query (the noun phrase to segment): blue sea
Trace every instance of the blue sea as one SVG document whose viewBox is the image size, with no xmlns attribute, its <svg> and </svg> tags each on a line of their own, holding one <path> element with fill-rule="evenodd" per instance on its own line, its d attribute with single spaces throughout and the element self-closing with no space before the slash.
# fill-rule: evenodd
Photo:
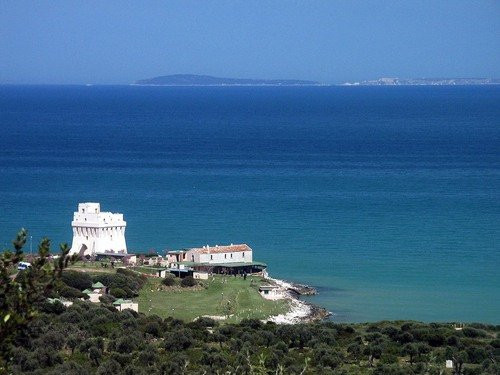
<svg viewBox="0 0 500 375">
<path fill-rule="evenodd" d="M 351 322 L 402 319 L 500 323 L 500 87 L 154 87 L 122 86 L 0 86 L 0 245 L 7 247 L 20 226 L 28 228 L 35 244 L 43 235 L 52 238 L 55 250 L 60 242 L 71 242 L 71 218 L 79 202 L 100 201 L 103 210 L 123 213 L 128 224 L 126 234 L 129 251 L 167 250 L 209 244 L 247 243 L 254 249 L 254 258 L 267 263 L 271 276 L 316 286 L 321 293 L 309 300 L 332 310 L 334 321 Z"/>
</svg>

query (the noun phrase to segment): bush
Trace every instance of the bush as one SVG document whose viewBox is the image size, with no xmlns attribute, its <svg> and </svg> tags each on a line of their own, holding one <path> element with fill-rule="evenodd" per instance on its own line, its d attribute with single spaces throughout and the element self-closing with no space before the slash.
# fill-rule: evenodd
<svg viewBox="0 0 500 375">
<path fill-rule="evenodd" d="M 160 333 L 161 331 L 160 326 L 158 322 L 148 322 L 144 327 L 144 332 L 156 337 L 160 337 Z"/>
<path fill-rule="evenodd" d="M 491 341 L 490 344 L 492 347 L 497 349 L 500 348 L 500 339 L 495 339 Z"/>
<path fill-rule="evenodd" d="M 116 274 L 107 274 L 97 275 L 93 277 L 93 282 L 100 282 L 106 286 L 111 289 L 118 288 L 122 289 L 126 294 L 124 297 L 118 297 L 121 298 L 131 298 L 136 296 L 138 291 L 143 285 L 145 280 L 142 276 L 135 273 L 127 270 L 123 270 L 119 269 Z"/>
<path fill-rule="evenodd" d="M 172 286 L 174 286 L 176 284 L 176 280 L 174 276 L 172 275 L 168 275 L 162 280 L 162 284 L 169 287 Z"/>
<path fill-rule="evenodd" d="M 61 297 L 72 299 L 75 298 L 88 298 L 88 296 L 80 291 L 81 290 L 65 285 L 64 285 L 59 288 L 58 293 Z"/>
<path fill-rule="evenodd" d="M 472 338 L 476 338 L 480 337 L 482 338 L 487 337 L 487 335 L 485 331 L 478 329 L 467 327 L 465 327 L 462 331 L 463 334 L 467 337 Z"/>
<path fill-rule="evenodd" d="M 192 287 L 196 285 L 196 280 L 191 276 L 186 276 L 186 277 L 182 279 L 181 284 L 182 287 Z"/>
<path fill-rule="evenodd" d="M 109 292 L 113 297 L 118 298 L 126 298 L 128 297 L 127 293 L 124 289 L 117 287 L 112 287 Z"/>
<path fill-rule="evenodd" d="M 100 302 L 108 305 L 113 303 L 116 299 L 112 295 L 108 294 L 107 295 L 103 295 L 99 297 Z"/>
<path fill-rule="evenodd" d="M 113 359 L 109 359 L 101 364 L 98 369 L 97 372 L 98 375 L 115 375 L 119 373 L 120 373 L 121 367 L 119 363 L 117 361 Z"/>
<path fill-rule="evenodd" d="M 194 344 L 194 339 L 191 330 L 187 329 L 181 329 L 174 332 L 169 332 L 166 336 L 164 342 L 164 346 L 167 351 L 177 351 L 184 350 L 190 347 Z"/>
<path fill-rule="evenodd" d="M 70 309 L 72 310 L 67 310 L 63 313 L 60 316 L 60 321 L 64 323 L 67 323 L 76 324 L 82 321 L 84 319 L 83 318 L 79 311 L 74 310 L 76 309 Z"/>
<path fill-rule="evenodd" d="M 136 337 L 127 335 L 127 336 L 120 337 L 116 342 L 116 351 L 120 353 L 131 353 L 132 351 L 136 350 L 139 345 L 139 342 Z"/>
<path fill-rule="evenodd" d="M 86 273 L 82 272 L 75 271 L 69 270 L 65 270 L 61 276 L 61 280 L 67 285 L 73 288 L 75 288 L 81 291 L 91 288 L 92 284 L 92 280 L 91 276 Z"/>
<path fill-rule="evenodd" d="M 66 310 L 66 308 L 62 303 L 58 301 L 50 302 L 48 300 L 41 303 L 39 309 L 40 307 L 40 311 L 47 313 L 52 313 L 58 315 L 62 313 Z"/>
<path fill-rule="evenodd" d="M 64 346 L 66 338 L 63 332 L 57 331 L 50 331 L 43 335 L 40 339 L 39 346 L 42 347 L 55 351 L 59 350 Z"/>
</svg>

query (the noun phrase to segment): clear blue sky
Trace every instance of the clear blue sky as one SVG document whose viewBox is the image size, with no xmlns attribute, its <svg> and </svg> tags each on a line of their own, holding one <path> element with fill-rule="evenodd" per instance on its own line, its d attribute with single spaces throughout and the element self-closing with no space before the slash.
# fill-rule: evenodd
<svg viewBox="0 0 500 375">
<path fill-rule="evenodd" d="M 243 78 L 284 78 L 311 79 L 329 83 L 382 77 L 500 77 L 500 1 L 442 1 L 438 0 L 424 1 L 334 1 L 206 1 L 42 1 L 2 0 L 0 4 L 0 83 L 129 83 L 135 80 L 160 75 L 187 73 Z"/>
</svg>

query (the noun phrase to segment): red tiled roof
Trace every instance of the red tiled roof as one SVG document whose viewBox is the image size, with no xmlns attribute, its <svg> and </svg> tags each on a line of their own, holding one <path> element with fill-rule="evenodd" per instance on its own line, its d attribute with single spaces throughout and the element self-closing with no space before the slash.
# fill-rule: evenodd
<svg viewBox="0 0 500 375">
<path fill-rule="evenodd" d="M 198 253 L 202 254 L 221 253 L 238 252 L 251 251 L 253 250 L 246 244 L 236 244 L 238 245 L 217 246 L 219 245 L 215 246 L 207 247 L 207 246 L 200 248 L 194 248 L 188 249 L 191 251 L 195 251 Z"/>
</svg>

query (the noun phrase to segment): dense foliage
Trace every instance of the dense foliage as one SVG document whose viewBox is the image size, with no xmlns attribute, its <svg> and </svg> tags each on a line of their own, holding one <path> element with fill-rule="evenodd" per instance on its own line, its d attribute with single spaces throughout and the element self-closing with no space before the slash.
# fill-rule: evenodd
<svg viewBox="0 0 500 375">
<path fill-rule="evenodd" d="M 79 300 L 78 294 L 91 283 L 99 281 L 109 287 L 113 296 L 134 296 L 145 282 L 145 277 L 129 270 L 121 269 L 113 274 L 84 275 L 63 270 L 67 264 L 67 246 L 61 246 L 61 257 L 54 262 L 48 260 L 50 242 L 44 239 L 39 246 L 39 256 L 30 269 L 16 273 L 16 265 L 22 258 L 22 247 L 26 240 L 26 232 L 22 230 L 14 242 L 15 251 L 3 253 L 0 257 L 1 284 L 0 289 L 0 373 L 27 374 L 132 374 L 357 374 L 389 375 L 394 374 L 444 374 L 445 360 L 452 360 L 453 369 L 447 371 L 456 375 L 500 374 L 500 326 L 470 324 L 458 330 L 451 324 L 427 324 L 416 322 L 383 322 L 367 324 L 337 324 L 330 322 L 312 324 L 280 325 L 253 320 L 245 320 L 236 325 L 218 323 L 207 317 L 188 323 L 171 318 L 163 319 L 157 316 L 147 316 L 128 310 L 119 313 L 112 305 L 113 297 L 105 295 L 99 305 Z M 64 294 L 74 294 L 74 304 L 69 307 L 46 298 Z M 196 281 L 187 279 L 184 286 L 189 286 Z"/>
<path fill-rule="evenodd" d="M 86 298 L 82 291 L 86 289 L 91 289 L 92 284 L 99 282 L 108 287 L 110 295 L 116 298 L 132 298 L 137 296 L 139 291 L 146 281 L 146 276 L 140 274 L 136 272 L 121 268 L 118 268 L 115 273 L 102 273 L 92 274 L 71 270 L 66 270 L 62 273 L 60 281 L 57 284 L 56 291 L 58 296 L 68 298 Z"/>
<path fill-rule="evenodd" d="M 163 319 L 156 316 L 147 316 L 130 311 L 118 312 L 111 305 L 77 302 L 68 309 L 58 303 L 47 303 L 42 306 L 43 313 L 31 323 L 27 332 L 15 338 L 11 367 L 13 373 L 54 374 L 191 374 L 213 374 L 220 373 L 245 374 L 441 374 L 446 359 L 454 359 L 457 374 L 499 374 L 500 352 L 499 326 L 471 325 L 462 330 L 455 330 L 451 324 L 428 324 L 413 322 L 383 322 L 371 324 L 336 324 L 331 322 L 314 324 L 278 325 L 249 319 L 237 325 L 220 325 L 207 317 L 188 324 L 171 318 Z"/>
<path fill-rule="evenodd" d="M 7 249 L 0 254 L 0 373 L 6 372 L 6 365 L 11 355 L 12 341 L 16 335 L 23 332 L 31 321 L 36 318 L 38 311 L 38 305 L 53 293 L 62 271 L 73 258 L 68 257 L 69 247 L 65 244 L 60 245 L 60 255 L 53 260 L 50 252 L 51 245 L 50 240 L 46 238 L 42 239 L 38 247 L 38 256 L 32 260 L 29 268 L 18 272 L 17 266 L 25 258 L 22 249 L 26 243 L 27 231 L 22 229 L 17 235 L 13 242 L 13 250 Z"/>
</svg>

